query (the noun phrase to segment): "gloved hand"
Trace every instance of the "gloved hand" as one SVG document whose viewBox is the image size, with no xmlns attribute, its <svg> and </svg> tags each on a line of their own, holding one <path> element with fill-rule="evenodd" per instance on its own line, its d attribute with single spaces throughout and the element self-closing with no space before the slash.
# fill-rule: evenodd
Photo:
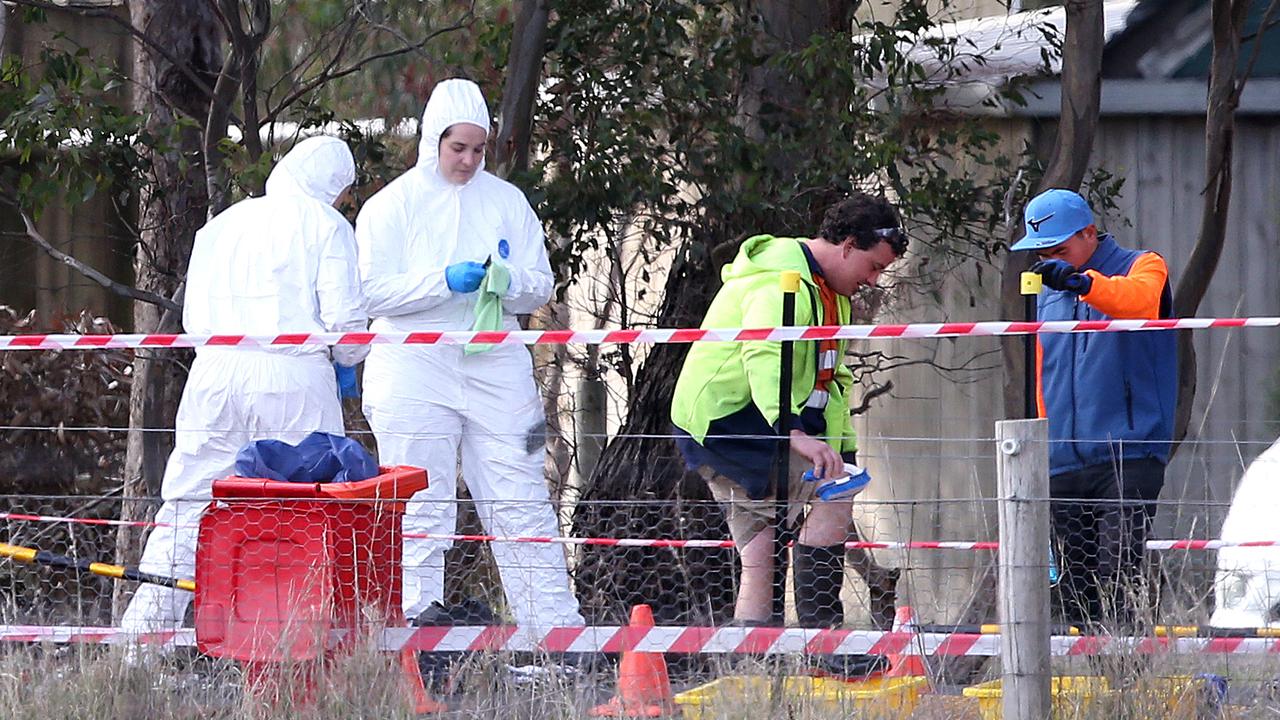
<svg viewBox="0 0 1280 720">
<path fill-rule="evenodd" d="M 1040 274 L 1045 285 L 1055 290 L 1071 292 L 1080 295 L 1088 294 L 1091 288 L 1092 280 L 1088 275 L 1078 272 L 1074 266 L 1062 260 L 1054 259 L 1038 261 L 1029 268 L 1030 272 L 1034 272 Z"/>
<path fill-rule="evenodd" d="M 459 293 L 468 293 L 476 291 L 479 287 L 486 274 L 486 268 L 482 263 L 471 261 L 466 261 L 447 266 L 445 270 L 446 284 L 451 291 Z"/>
<path fill-rule="evenodd" d="M 493 261 L 488 269 L 488 280 L 486 289 L 491 291 L 504 298 L 510 288 L 511 282 L 510 271 L 506 265 L 498 261 Z"/>
<path fill-rule="evenodd" d="M 334 363 L 334 367 L 338 388 L 338 394 L 340 399 L 353 398 L 358 398 L 360 395 L 355 368 Z"/>
</svg>

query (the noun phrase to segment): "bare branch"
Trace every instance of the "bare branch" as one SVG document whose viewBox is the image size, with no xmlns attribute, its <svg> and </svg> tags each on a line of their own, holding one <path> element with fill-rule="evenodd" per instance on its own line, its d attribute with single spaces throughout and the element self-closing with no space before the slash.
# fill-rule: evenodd
<svg viewBox="0 0 1280 720">
<path fill-rule="evenodd" d="M 876 398 L 892 391 L 894 384 L 892 380 L 888 380 L 882 385 L 874 387 L 865 392 L 859 404 L 850 410 L 850 415 L 856 415 L 864 413 L 869 410 L 871 402 Z"/>
<path fill-rule="evenodd" d="M 1243 72 L 1240 76 L 1236 88 L 1237 103 L 1248 80 L 1251 76 L 1261 51 L 1263 37 L 1267 29 L 1273 24 L 1271 19 L 1280 4 L 1280 0 L 1271 0 L 1260 22 L 1258 30 L 1252 38 L 1241 38 L 1241 44 L 1248 39 L 1254 40 L 1249 59 Z"/>
<path fill-rule="evenodd" d="M 228 119 L 231 113 L 231 102 L 238 89 L 241 75 L 239 66 L 242 62 L 242 46 L 237 42 L 232 45 L 224 61 L 209 105 L 208 118 L 204 131 L 203 144 L 206 189 L 211 215 L 220 212 L 228 206 L 228 193 L 224 160 L 219 144 L 226 136 Z M 246 135 L 250 132 L 251 128 L 245 128 Z"/>
<path fill-rule="evenodd" d="M 105 288 L 119 295 L 159 306 L 169 311 L 178 312 L 182 307 L 170 299 L 117 282 L 96 269 L 57 249 L 43 237 L 28 214 L 11 201 L 4 201 L 17 209 L 25 226 L 27 237 L 36 245 L 53 258 L 73 269 Z"/>
<path fill-rule="evenodd" d="M 271 84 L 262 94 L 262 100 L 264 107 L 269 107 L 279 88 L 287 82 L 311 74 L 311 69 L 325 51 L 333 47 L 336 43 L 330 38 L 341 29 L 345 33 L 354 33 L 357 15 L 351 14 L 342 24 L 323 29 L 308 43 L 304 53 L 295 61 L 288 71 L 279 74 Z"/>
<path fill-rule="evenodd" d="M 311 80 L 304 83 L 284 98 L 264 116 L 264 122 L 273 122 L 278 115 L 299 99 L 328 83 L 339 78 L 356 73 L 370 63 L 419 50 L 435 38 L 447 33 L 464 29 L 469 23 L 460 23 L 435 30 L 417 42 L 413 44 L 367 56 L 340 70 L 331 72 L 327 70 Z"/>
</svg>

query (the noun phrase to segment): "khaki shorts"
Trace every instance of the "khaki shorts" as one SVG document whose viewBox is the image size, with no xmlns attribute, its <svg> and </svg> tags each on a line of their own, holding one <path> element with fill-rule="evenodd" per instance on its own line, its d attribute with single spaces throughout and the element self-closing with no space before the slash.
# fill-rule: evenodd
<svg viewBox="0 0 1280 720">
<path fill-rule="evenodd" d="M 777 525 L 777 510 L 775 500 L 774 483 L 771 478 L 769 496 L 758 501 L 749 498 L 744 488 L 735 481 L 718 473 L 711 466 L 702 465 L 696 471 L 706 482 L 714 498 L 725 507 L 731 537 L 739 548 L 743 547 L 761 531 Z M 817 483 L 803 481 L 802 474 L 812 468 L 812 462 L 793 452 L 789 468 L 787 522 L 794 529 L 805 506 L 810 503 L 815 495 Z"/>
</svg>

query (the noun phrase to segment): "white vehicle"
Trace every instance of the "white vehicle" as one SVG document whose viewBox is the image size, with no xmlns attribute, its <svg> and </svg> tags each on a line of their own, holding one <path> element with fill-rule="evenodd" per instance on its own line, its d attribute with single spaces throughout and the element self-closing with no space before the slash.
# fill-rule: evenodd
<svg viewBox="0 0 1280 720">
<path fill-rule="evenodd" d="M 1215 582 L 1216 608 L 1210 622 L 1214 627 L 1280 627 L 1280 560 L 1280 546 L 1274 547 L 1228 547 L 1219 549 Z M 1268 540 L 1280 541 L 1280 463 L 1280 439 L 1249 465 L 1236 491 L 1220 534 L 1221 540 L 1233 542 Z"/>
</svg>

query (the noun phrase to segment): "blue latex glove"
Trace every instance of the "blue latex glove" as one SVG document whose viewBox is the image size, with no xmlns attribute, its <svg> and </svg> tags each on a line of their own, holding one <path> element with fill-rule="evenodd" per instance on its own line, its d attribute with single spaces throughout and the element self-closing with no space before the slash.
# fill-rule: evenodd
<svg viewBox="0 0 1280 720">
<path fill-rule="evenodd" d="M 465 261 L 448 266 L 445 270 L 446 284 L 451 291 L 458 293 L 470 293 L 478 289 L 486 274 L 486 269 L 483 263 L 471 261 Z"/>
<path fill-rule="evenodd" d="M 338 388 L 338 394 L 340 399 L 353 398 L 358 398 L 360 395 L 355 368 L 334 363 L 334 367 Z"/>
<path fill-rule="evenodd" d="M 1086 295 L 1091 290 L 1092 280 L 1089 276 L 1079 272 L 1074 266 L 1062 260 L 1052 259 L 1038 261 L 1029 268 L 1030 271 L 1040 274 L 1045 285 L 1055 290 L 1071 292 L 1080 295 Z"/>
</svg>

